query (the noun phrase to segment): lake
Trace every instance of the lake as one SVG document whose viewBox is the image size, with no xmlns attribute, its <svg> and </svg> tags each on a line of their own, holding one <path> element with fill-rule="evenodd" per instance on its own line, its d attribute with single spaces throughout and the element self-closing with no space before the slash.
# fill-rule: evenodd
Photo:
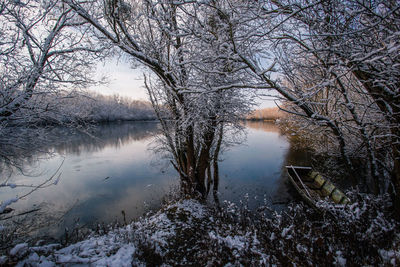
<svg viewBox="0 0 400 267">
<path fill-rule="evenodd" d="M 36 185 L 53 177 L 48 186 L 37 190 L 11 206 L 15 210 L 13 214 L 25 212 L 37 209 L 39 224 L 46 227 L 47 234 L 56 236 L 61 234 L 65 228 L 78 224 L 82 226 L 92 227 L 100 222 L 104 223 L 123 222 L 124 212 L 126 222 L 139 217 L 148 211 L 159 208 L 165 196 L 172 190 L 176 190 L 179 183 L 177 174 L 165 159 L 161 158 L 150 149 L 159 131 L 159 124 L 155 122 L 121 122 L 95 126 L 86 133 L 63 129 L 54 129 L 49 135 L 49 142 L 42 149 L 43 153 L 32 154 L 19 171 L 15 169 L 9 179 L 9 183 L 29 185 Z M 238 204 L 246 198 L 250 208 L 255 208 L 266 201 L 272 206 L 287 202 L 290 198 L 283 174 L 283 168 L 287 163 L 294 164 L 304 161 L 306 157 L 302 151 L 293 150 L 286 137 L 281 135 L 277 126 L 268 122 L 245 122 L 245 140 L 242 144 L 233 146 L 225 150 L 221 156 L 219 194 L 220 201 L 231 201 Z M 28 193 L 32 188 L 16 187 L 18 188 L 2 188 L 1 200 Z M 46 152 L 51 152 L 51 157 Z"/>
</svg>

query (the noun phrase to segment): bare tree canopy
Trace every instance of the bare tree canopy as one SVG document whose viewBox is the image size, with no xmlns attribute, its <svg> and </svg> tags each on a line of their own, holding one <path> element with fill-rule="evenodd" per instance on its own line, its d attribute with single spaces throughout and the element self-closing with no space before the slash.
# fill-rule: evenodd
<svg viewBox="0 0 400 267">
<path fill-rule="evenodd" d="M 205 163 L 210 161 L 211 144 L 220 121 L 229 121 L 225 114 L 233 114 L 246 108 L 236 100 L 244 98 L 237 88 L 269 89 L 278 91 L 283 99 L 290 103 L 288 111 L 312 127 L 326 129 L 325 136 L 331 136 L 332 150 L 338 150 L 350 170 L 360 150 L 366 155 L 371 177 L 375 182 L 374 191 L 386 192 L 392 183 L 398 197 L 400 192 L 398 132 L 399 118 L 399 71 L 399 4 L 395 1 L 226 1 L 187 2 L 165 1 L 108 1 L 97 3 L 70 0 L 65 2 L 95 27 L 100 34 L 122 50 L 147 66 L 155 73 L 158 79 L 146 83 L 154 108 L 167 105 L 175 122 L 174 135 L 167 134 L 167 145 L 174 156 L 177 169 L 184 179 L 203 185 L 203 178 L 196 178 L 196 172 L 203 173 L 206 168 L 196 169 L 201 165 L 198 159 L 205 158 Z M 164 124 L 165 132 L 171 133 L 171 126 Z M 206 150 L 196 150 L 196 141 Z M 210 133 L 199 137 L 198 133 Z M 205 188 L 198 188 L 201 193 Z"/>
<path fill-rule="evenodd" d="M 93 8 L 96 2 L 66 1 L 73 9 L 95 27 L 100 34 L 99 38 L 106 38 L 136 61 L 143 63 L 156 74 L 145 77 L 145 82 L 152 104 L 162 124 L 165 139 L 161 141 L 162 147 L 171 153 L 171 160 L 181 177 L 184 193 L 191 194 L 198 192 L 205 197 L 211 176 L 210 164 L 213 160 L 216 167 L 225 124 L 237 127 L 240 115 L 248 111 L 251 98 L 240 89 L 245 88 L 246 72 L 235 61 L 227 41 L 233 30 L 222 27 L 225 14 L 218 9 L 229 10 L 229 6 L 225 3 L 219 4 L 218 2 L 206 4 L 196 2 L 184 3 L 169 1 L 106 1 Z M 168 111 L 167 120 L 162 112 L 163 108 Z M 97 12 L 104 9 L 104 14 Z"/>
<path fill-rule="evenodd" d="M 0 92 L 0 120 L 2 126 L 19 124 L 34 123 L 36 119 L 48 115 L 51 105 L 40 105 L 43 100 L 48 102 L 49 98 L 45 99 L 50 93 L 55 98 L 67 97 L 68 93 L 60 93 L 60 90 L 74 86 L 85 86 L 92 82 L 89 68 L 102 50 L 101 46 L 95 43 L 91 37 L 91 32 L 86 22 L 77 16 L 72 9 L 58 1 L 44 1 L 30 0 L 26 1 L 2 1 L 0 5 Z"/>
<path fill-rule="evenodd" d="M 48 107 L 38 109 L 35 104 L 44 93 L 57 92 L 67 84 L 81 86 L 90 81 L 87 71 L 92 59 L 96 58 L 102 47 L 115 47 L 131 59 L 132 64 L 142 63 L 152 72 L 145 76 L 145 85 L 156 114 L 161 122 L 164 138 L 160 141 L 181 178 L 184 193 L 206 195 L 212 180 L 217 180 L 218 158 L 224 131 L 240 128 L 238 121 L 241 116 L 249 111 L 253 103 L 253 92 L 260 90 L 277 91 L 285 105 L 280 107 L 296 117 L 296 123 L 314 133 L 322 133 L 324 146 L 330 154 L 340 156 L 350 171 L 354 171 L 354 162 L 361 160 L 368 168 L 368 176 L 374 183 L 369 190 L 379 193 L 394 191 L 395 206 L 400 215 L 400 148 L 399 56 L 400 8 L 398 1 L 325 0 L 321 1 L 285 0 L 246 1 L 226 0 L 215 1 L 115 0 L 94 1 L 66 0 L 41 2 L 31 1 L 2 1 L 0 5 L 1 33 L 0 53 L 1 67 L 1 92 L 0 121 L 8 124 L 17 122 L 28 112 L 25 121 L 47 112 Z"/>
<path fill-rule="evenodd" d="M 329 139 L 333 147 L 329 145 L 330 152 L 338 150 L 351 170 L 354 159 L 367 158 L 366 164 L 370 170 L 369 175 L 375 183 L 371 191 L 386 192 L 394 186 L 395 196 L 395 205 L 399 214 L 400 201 L 399 140 L 399 48 L 400 7 L 398 1 L 295 1 L 258 1 L 253 10 L 245 15 L 250 22 L 243 33 L 247 40 L 254 40 L 253 46 L 241 47 L 237 45 L 235 51 L 252 72 L 268 85 L 279 92 L 283 98 L 292 107 L 286 110 L 297 117 L 297 123 L 304 122 L 304 127 L 309 127 L 310 132 L 325 129 L 322 134 Z M 265 67 L 259 59 L 262 54 L 270 55 L 273 67 Z M 267 25 L 267 27 L 257 27 L 257 25 Z M 232 37 L 232 43 L 238 42 Z"/>
</svg>

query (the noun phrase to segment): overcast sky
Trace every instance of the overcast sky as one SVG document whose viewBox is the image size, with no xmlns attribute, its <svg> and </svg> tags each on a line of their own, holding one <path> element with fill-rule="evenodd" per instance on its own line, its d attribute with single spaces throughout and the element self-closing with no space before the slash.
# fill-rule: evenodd
<svg viewBox="0 0 400 267">
<path fill-rule="evenodd" d="M 144 100 L 148 100 L 147 94 L 143 84 L 143 69 L 139 68 L 133 69 L 128 62 L 123 60 L 111 59 L 106 62 L 105 64 L 101 63 L 98 64 L 96 73 L 97 79 L 99 79 L 104 76 L 106 76 L 109 82 L 105 85 L 91 87 L 90 90 L 103 94 L 108 95 L 118 94 L 122 96 L 127 96 L 133 99 Z M 272 107 L 276 106 L 273 101 L 270 97 L 267 99 L 259 100 L 259 108 Z"/>
</svg>

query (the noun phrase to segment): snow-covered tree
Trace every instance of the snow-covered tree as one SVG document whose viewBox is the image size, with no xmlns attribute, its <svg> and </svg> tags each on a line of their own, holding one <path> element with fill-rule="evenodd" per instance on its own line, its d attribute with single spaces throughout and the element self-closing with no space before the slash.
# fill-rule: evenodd
<svg viewBox="0 0 400 267">
<path fill-rule="evenodd" d="M 15 1 L 3 0 L 0 5 L 0 93 L 0 122 L 2 127 L 33 123 L 39 118 L 48 116 L 51 110 L 51 104 L 47 105 L 43 104 L 43 98 L 52 93 L 54 99 L 66 97 L 64 92 L 62 96 L 58 95 L 61 89 L 71 88 L 71 86 L 85 86 L 91 82 L 89 74 L 92 61 L 102 49 L 90 39 L 91 32 L 83 20 L 78 17 L 70 8 L 59 1 L 41 1 L 37 0 Z"/>
<path fill-rule="evenodd" d="M 386 182 L 391 181 L 396 195 L 394 200 L 398 215 L 400 211 L 399 133 L 399 83 L 400 79 L 398 66 L 399 62 L 400 43 L 398 38 L 400 27 L 399 3 L 395 1 L 328 1 L 306 9 L 295 16 L 295 20 L 304 24 L 309 36 L 301 35 L 288 35 L 298 46 L 302 46 L 303 53 L 311 54 L 323 68 L 325 75 L 317 84 L 319 88 L 328 87 L 333 94 L 323 101 L 331 104 L 335 103 L 336 108 L 328 113 L 331 118 L 335 117 L 339 125 L 348 136 L 347 141 L 350 145 L 359 139 L 358 144 L 364 149 L 370 168 L 370 174 L 375 182 L 375 191 L 385 192 L 388 188 Z M 295 4 L 288 2 L 286 8 Z M 354 148 L 351 152 L 357 152 Z"/>
<path fill-rule="evenodd" d="M 162 126 L 164 137 L 161 141 L 163 149 L 168 150 L 172 162 L 181 177 L 183 192 L 187 194 L 199 193 L 205 197 L 211 176 L 207 178 L 207 173 L 211 174 L 210 163 L 217 161 L 224 129 L 229 125 L 237 126 L 239 115 L 248 110 L 248 101 L 243 101 L 248 97 L 238 89 L 243 87 L 244 72 L 231 56 L 227 41 L 234 28 L 225 28 L 223 22 L 225 13 L 218 9 L 229 10 L 228 2 L 212 1 L 205 3 L 200 2 L 154 1 L 105 1 L 104 5 L 89 1 L 64 1 L 97 29 L 100 38 L 105 38 L 131 57 L 133 61 L 142 63 L 153 72 L 146 77 L 146 85 L 151 101 Z M 103 15 L 98 10 L 105 10 Z"/>
<path fill-rule="evenodd" d="M 399 131 L 399 96 L 399 33 L 400 17 L 398 1 L 314 1 L 289 0 L 291 1 L 231 1 L 237 12 L 242 14 L 241 29 L 231 36 L 232 49 L 244 65 L 269 88 L 278 91 L 283 99 L 292 104 L 293 109 L 287 110 L 300 118 L 304 118 L 308 126 L 318 130 L 325 129 L 324 133 L 338 149 L 342 157 L 351 169 L 353 158 L 366 158 L 365 164 L 370 168 L 370 175 L 375 182 L 374 191 L 386 192 L 389 181 L 395 189 L 395 205 L 398 215 L 400 210 Z"/>
<path fill-rule="evenodd" d="M 17 169 L 26 161 L 30 161 L 30 151 L 38 148 L 41 141 L 45 140 L 42 124 L 49 123 L 67 122 L 69 118 L 62 117 L 57 112 L 62 99 L 71 98 L 71 91 L 74 87 L 85 86 L 91 82 L 89 74 L 92 63 L 104 48 L 90 38 L 92 34 L 85 21 L 79 18 L 72 9 L 58 1 L 24 0 L 0 0 L 0 159 L 1 171 L 0 187 L 16 187 L 8 182 L 7 166 L 13 166 Z M 11 203 L 23 196 L 7 200 L 1 199 L 0 214 Z M 44 185 L 37 185 L 34 189 Z"/>
<path fill-rule="evenodd" d="M 322 132 L 330 149 L 338 152 L 351 171 L 355 157 L 364 158 L 371 178 L 374 182 L 373 191 L 387 192 L 389 181 L 395 192 L 395 206 L 400 208 L 399 85 L 399 3 L 395 1 L 326 0 L 322 1 L 288 0 L 239 1 L 235 0 L 206 1 L 136 0 L 108 0 L 102 1 L 64 0 L 43 2 L 31 1 L 2 1 L 0 5 L 1 33 L 0 54 L 2 78 L 0 117 L 2 123 L 26 122 L 47 112 L 50 106 L 37 105 L 41 96 L 67 82 L 78 85 L 88 81 L 85 70 L 99 43 L 116 47 L 131 58 L 133 64 L 144 64 L 151 72 L 144 78 L 153 108 L 161 123 L 164 135 L 161 143 L 181 177 L 183 191 L 188 194 L 199 193 L 205 197 L 212 177 L 210 163 L 217 162 L 224 131 L 238 127 L 238 119 L 251 107 L 251 95 L 247 89 L 264 89 L 277 91 L 287 104 L 288 112 L 299 117 L 298 122 L 312 130 Z M 108 105 L 104 105 L 97 113 L 108 117 Z"/>
</svg>

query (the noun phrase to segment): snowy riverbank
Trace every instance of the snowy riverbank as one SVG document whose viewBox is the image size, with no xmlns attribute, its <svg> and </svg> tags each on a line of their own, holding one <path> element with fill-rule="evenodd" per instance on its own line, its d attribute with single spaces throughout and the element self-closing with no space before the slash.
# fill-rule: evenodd
<svg viewBox="0 0 400 267">
<path fill-rule="evenodd" d="M 245 207 L 237 207 L 229 203 L 219 210 L 204 205 L 194 200 L 183 200 L 167 205 L 155 214 L 147 216 L 127 226 L 112 230 L 104 235 L 93 235 L 82 241 L 62 248 L 57 244 L 38 246 L 28 246 L 28 244 L 19 244 L 9 251 L 9 255 L 0 257 L 0 263 L 21 266 L 89 265 L 102 266 L 160 266 L 182 266 L 193 265 L 208 266 L 243 265 L 260 266 L 273 264 L 284 265 L 295 263 L 302 265 L 335 265 L 342 266 L 355 264 L 390 265 L 400 264 L 399 224 L 382 215 L 386 205 L 381 205 L 386 199 L 377 200 L 364 196 L 363 201 L 333 211 L 344 218 L 335 223 L 322 219 L 315 219 L 311 210 L 301 205 L 290 206 L 288 210 L 281 214 L 260 209 L 257 216 L 249 214 Z"/>
</svg>

